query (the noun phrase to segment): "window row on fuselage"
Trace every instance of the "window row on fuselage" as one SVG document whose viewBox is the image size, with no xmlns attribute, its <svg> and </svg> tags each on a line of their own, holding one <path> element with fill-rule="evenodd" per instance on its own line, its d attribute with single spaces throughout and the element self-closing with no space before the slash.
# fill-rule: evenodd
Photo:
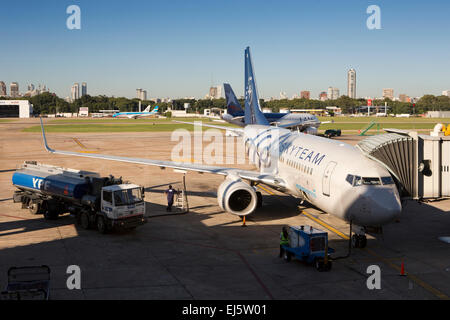
<svg viewBox="0 0 450 320">
<path fill-rule="evenodd" d="M 285 156 L 281 156 L 280 159 L 281 162 L 286 164 L 287 165 L 300 171 L 305 174 L 312 175 L 313 173 L 313 168 L 306 165 L 298 161 L 286 158 Z"/>
</svg>

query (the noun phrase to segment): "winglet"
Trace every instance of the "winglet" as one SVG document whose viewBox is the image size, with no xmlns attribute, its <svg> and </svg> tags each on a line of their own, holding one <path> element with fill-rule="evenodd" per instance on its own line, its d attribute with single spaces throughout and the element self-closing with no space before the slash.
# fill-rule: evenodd
<svg viewBox="0 0 450 320">
<path fill-rule="evenodd" d="M 42 117 L 40 117 L 40 121 L 41 125 L 42 135 L 44 143 L 44 146 L 47 151 L 52 153 L 55 151 L 49 147 L 47 143 L 44 127 L 42 119 Z"/>
</svg>

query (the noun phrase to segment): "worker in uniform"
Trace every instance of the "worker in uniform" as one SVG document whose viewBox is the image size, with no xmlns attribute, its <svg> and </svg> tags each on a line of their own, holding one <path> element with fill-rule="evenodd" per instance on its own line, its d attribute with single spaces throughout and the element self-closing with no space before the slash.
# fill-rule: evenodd
<svg viewBox="0 0 450 320">
<path fill-rule="evenodd" d="M 169 185 L 169 189 L 165 191 L 165 193 L 167 197 L 168 207 L 167 205 L 166 211 L 171 212 L 172 207 L 174 200 L 174 195 L 178 192 L 172 188 L 172 185 Z"/>
<path fill-rule="evenodd" d="M 284 246 L 282 245 L 288 246 L 289 244 L 288 232 L 286 227 L 283 227 L 281 232 L 280 235 L 280 250 L 279 257 L 281 258 L 283 255 L 284 250 L 282 246 Z"/>
</svg>

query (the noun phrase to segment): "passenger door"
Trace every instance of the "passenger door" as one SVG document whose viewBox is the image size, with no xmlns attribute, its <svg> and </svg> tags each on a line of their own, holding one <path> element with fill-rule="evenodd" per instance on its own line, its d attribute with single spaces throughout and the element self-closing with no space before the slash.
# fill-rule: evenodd
<svg viewBox="0 0 450 320">
<path fill-rule="evenodd" d="M 323 195 L 328 196 L 330 196 L 330 186 L 331 176 L 337 164 L 336 162 L 329 162 L 326 168 L 323 177 L 322 184 Z"/>
</svg>

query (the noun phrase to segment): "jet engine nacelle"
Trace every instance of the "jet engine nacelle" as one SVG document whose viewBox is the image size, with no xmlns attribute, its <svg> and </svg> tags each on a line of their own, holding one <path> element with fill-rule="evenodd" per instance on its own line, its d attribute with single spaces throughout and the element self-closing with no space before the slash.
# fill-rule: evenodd
<svg viewBox="0 0 450 320">
<path fill-rule="evenodd" d="M 318 129 L 314 127 L 308 127 L 303 131 L 307 134 L 313 135 L 317 135 L 318 133 Z"/>
<path fill-rule="evenodd" d="M 218 191 L 217 197 L 219 205 L 222 209 L 232 214 L 240 216 L 244 216 L 250 214 L 254 212 L 257 206 L 258 202 L 258 197 L 254 188 L 244 182 L 239 178 L 234 179 L 229 177 L 219 186 Z"/>
</svg>

